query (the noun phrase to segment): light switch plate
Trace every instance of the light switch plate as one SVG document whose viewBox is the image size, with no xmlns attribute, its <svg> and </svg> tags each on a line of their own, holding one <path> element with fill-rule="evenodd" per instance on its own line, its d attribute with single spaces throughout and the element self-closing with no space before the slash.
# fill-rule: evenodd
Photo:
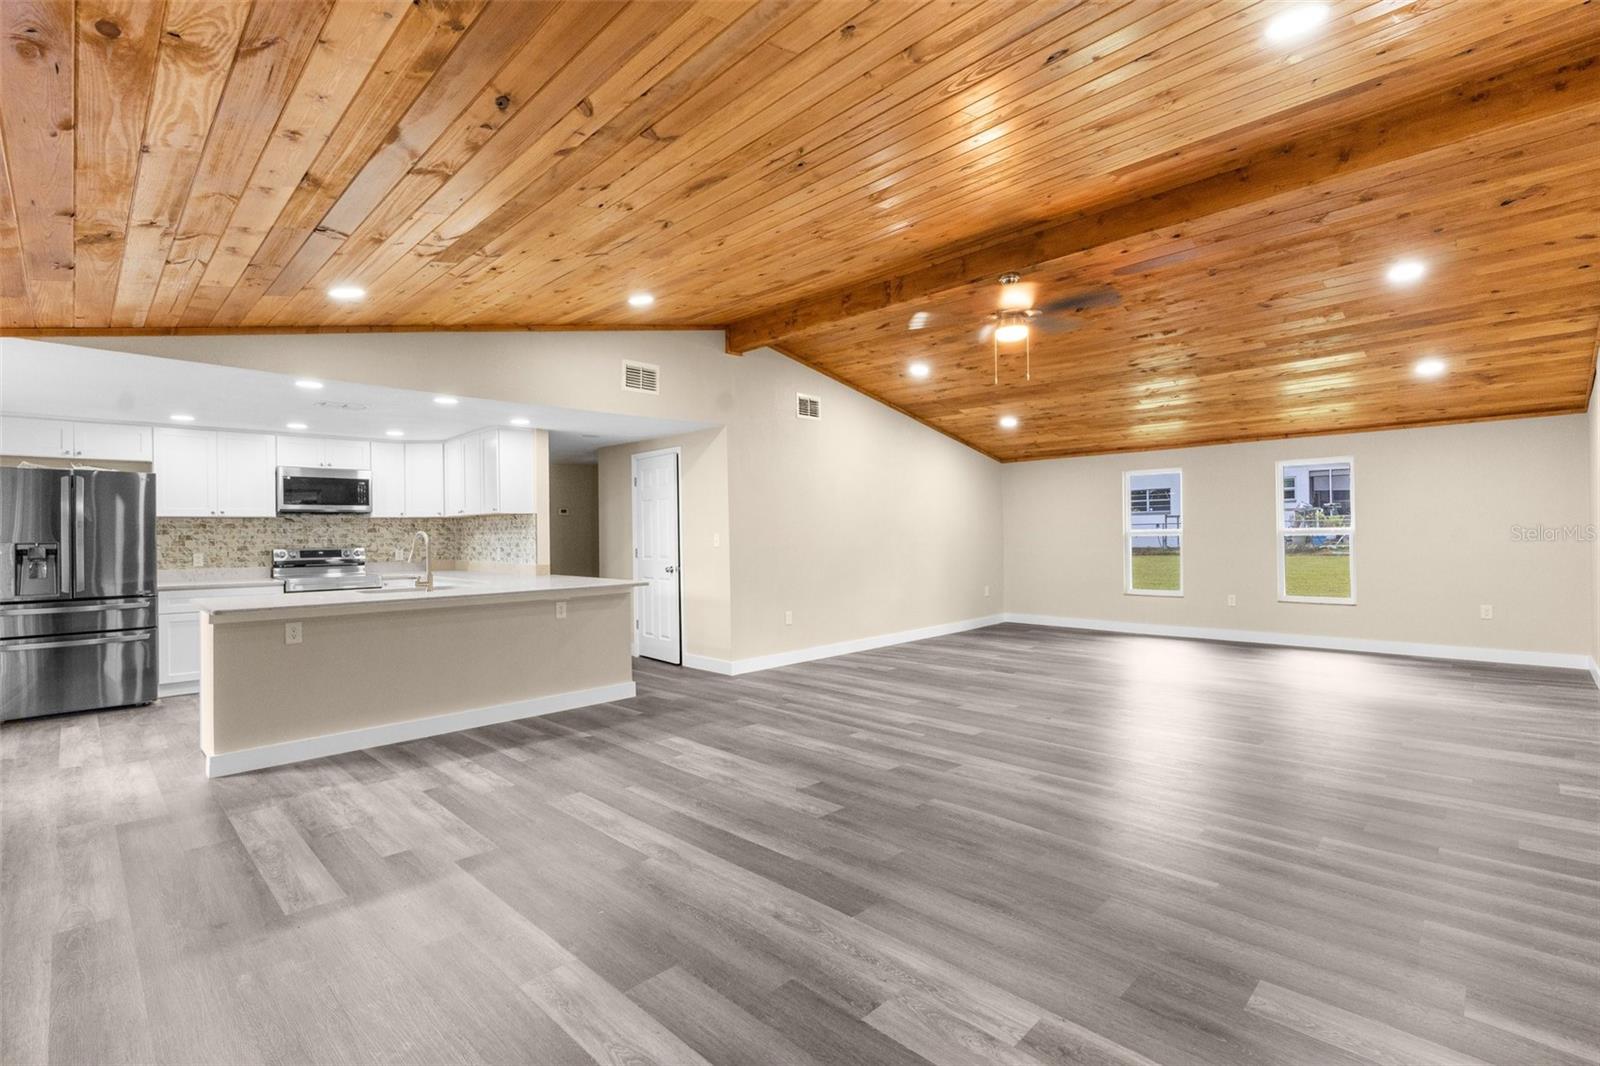
<svg viewBox="0 0 1600 1066">
<path fill-rule="evenodd" d="M 555 615 L 557 619 L 565 619 L 567 616 L 567 601 L 558 601 L 555 606 Z"/>
<path fill-rule="evenodd" d="M 793 625 L 793 613 L 791 609 L 790 611 L 785 611 L 784 618 L 784 625 Z"/>
</svg>

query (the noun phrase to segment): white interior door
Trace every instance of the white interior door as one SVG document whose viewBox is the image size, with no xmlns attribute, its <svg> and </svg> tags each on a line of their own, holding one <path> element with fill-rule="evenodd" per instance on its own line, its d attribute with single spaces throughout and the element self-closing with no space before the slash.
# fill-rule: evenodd
<svg viewBox="0 0 1600 1066">
<path fill-rule="evenodd" d="M 681 640 L 679 503 L 678 453 L 664 452 L 633 457 L 634 539 L 635 550 L 634 577 L 647 583 L 634 591 L 639 655 L 679 665 L 682 657 Z"/>
</svg>

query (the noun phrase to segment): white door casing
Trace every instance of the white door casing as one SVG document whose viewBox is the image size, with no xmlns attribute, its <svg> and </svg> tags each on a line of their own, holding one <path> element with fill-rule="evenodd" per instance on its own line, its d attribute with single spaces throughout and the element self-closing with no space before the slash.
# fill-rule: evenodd
<svg viewBox="0 0 1600 1066">
<path fill-rule="evenodd" d="M 674 664 L 682 663 L 680 577 L 679 453 L 676 449 L 633 456 L 634 578 L 647 583 L 635 591 L 635 614 L 638 654 Z"/>
</svg>

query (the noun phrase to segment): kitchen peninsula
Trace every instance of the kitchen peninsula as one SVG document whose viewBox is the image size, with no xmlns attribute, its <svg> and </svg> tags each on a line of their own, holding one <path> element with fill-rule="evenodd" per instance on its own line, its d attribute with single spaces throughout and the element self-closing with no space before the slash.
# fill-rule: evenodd
<svg viewBox="0 0 1600 1066">
<path fill-rule="evenodd" d="M 201 745 L 212 777 L 368 748 L 631 697 L 632 593 L 635 581 L 563 576 L 517 576 L 441 570 L 432 591 L 418 589 L 410 578 L 374 589 L 289 593 L 279 591 L 195 600 L 201 618 Z"/>
</svg>

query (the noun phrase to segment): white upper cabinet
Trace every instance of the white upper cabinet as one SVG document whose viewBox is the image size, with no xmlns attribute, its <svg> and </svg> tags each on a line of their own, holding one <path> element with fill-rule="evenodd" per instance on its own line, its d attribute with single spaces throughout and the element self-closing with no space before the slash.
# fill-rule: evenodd
<svg viewBox="0 0 1600 1066">
<path fill-rule="evenodd" d="M 156 475 L 157 515 L 173 517 L 206 517 L 214 515 L 217 509 L 216 450 L 217 436 L 214 432 L 160 427 L 154 430 L 154 471 Z"/>
<path fill-rule="evenodd" d="M 405 512 L 406 516 L 425 517 L 441 516 L 444 512 L 444 445 L 436 442 L 405 443 L 405 485 L 404 490 Z M 374 481 L 377 479 L 377 451 L 382 445 L 374 442 Z"/>
<path fill-rule="evenodd" d="M 323 460 L 322 438 L 281 436 L 276 437 L 276 465 L 290 467 L 319 467 L 325 465 Z"/>
<path fill-rule="evenodd" d="M 372 443 L 365 441 L 299 436 L 277 436 L 277 465 L 295 467 L 321 467 L 347 469 L 370 469 L 372 460 Z"/>
<path fill-rule="evenodd" d="M 0 421 L 0 454 L 19 456 L 52 457 L 70 457 L 73 449 L 73 424 L 67 421 L 39 419 L 8 416 Z"/>
<path fill-rule="evenodd" d="M 475 432 L 446 442 L 444 448 L 445 514 L 533 513 L 534 509 L 534 483 L 533 434 L 528 431 L 491 429 Z"/>
<path fill-rule="evenodd" d="M 28 457 L 48 457 L 143 462 L 150 462 L 153 456 L 151 427 L 139 425 L 78 422 L 8 416 L 0 419 L 0 454 Z"/>
<path fill-rule="evenodd" d="M 479 432 L 463 437 L 463 498 L 465 514 L 482 514 L 485 509 L 485 481 L 483 435 Z"/>
<path fill-rule="evenodd" d="M 498 441 L 496 497 L 494 510 L 503 513 L 533 513 L 535 509 L 535 485 L 534 440 L 532 432 L 515 430 L 497 430 Z"/>
<path fill-rule="evenodd" d="M 270 517 L 276 514 L 275 470 L 275 438 L 267 434 L 220 432 L 216 434 L 216 505 L 218 515 L 232 517 Z"/>
<path fill-rule="evenodd" d="M 372 517 L 401 517 L 407 515 L 406 498 L 406 445 L 392 442 L 375 442 L 371 445 L 370 468 L 372 477 L 371 490 Z"/>
<path fill-rule="evenodd" d="M 446 515 L 461 515 L 466 513 L 465 488 L 465 438 L 455 438 L 444 442 L 442 449 L 444 511 Z"/>
<path fill-rule="evenodd" d="M 148 426 L 106 423 L 79 423 L 73 425 L 74 457 L 135 462 L 149 462 L 153 459 L 152 429 Z"/>
<path fill-rule="evenodd" d="M 325 451 L 326 465 L 333 468 L 352 469 L 370 469 L 372 442 L 361 440 L 330 439 L 325 440 Z"/>
<path fill-rule="evenodd" d="M 157 515 L 167 517 L 272 517 L 276 509 L 274 473 L 275 443 L 272 435 L 179 429 L 159 427 L 154 430 L 154 470 L 157 476 Z"/>
</svg>

